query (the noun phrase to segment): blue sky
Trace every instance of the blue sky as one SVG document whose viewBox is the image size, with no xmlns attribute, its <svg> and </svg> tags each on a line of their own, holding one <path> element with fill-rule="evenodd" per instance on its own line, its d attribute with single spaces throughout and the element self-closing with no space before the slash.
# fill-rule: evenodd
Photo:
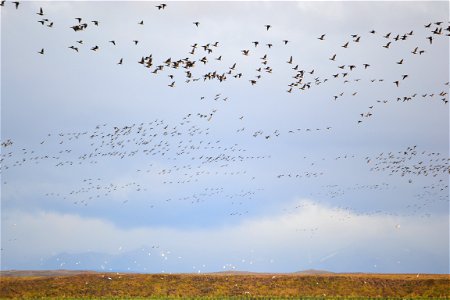
<svg viewBox="0 0 450 300">
<path fill-rule="evenodd" d="M 290 272 L 311 268 L 342 272 L 376 272 L 449 273 L 448 122 L 448 2 L 168 2 L 165 9 L 157 10 L 158 2 L 22 2 L 17 10 L 9 1 L 1 8 L 2 192 L 1 269 L 84 269 L 141 272 L 210 272 L 228 270 Z M 149 69 L 137 62 L 151 54 L 153 64 Z M 227 80 L 204 79 L 205 74 L 215 73 Z M 71 27 L 80 24 L 88 24 L 84 30 L 75 32 Z M 186 67 L 185 61 L 195 62 L 195 67 Z M 36 14 L 42 6 L 44 16 Z"/>
</svg>

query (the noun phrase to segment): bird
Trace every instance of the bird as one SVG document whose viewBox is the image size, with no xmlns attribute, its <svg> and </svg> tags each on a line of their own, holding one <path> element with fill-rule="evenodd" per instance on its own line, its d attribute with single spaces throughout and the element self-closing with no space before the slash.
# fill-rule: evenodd
<svg viewBox="0 0 450 300">
<path fill-rule="evenodd" d="M 175 81 L 172 82 L 172 83 L 167 86 L 171 87 L 174 87 L 175 85 Z"/>
<path fill-rule="evenodd" d="M 97 45 L 91 48 L 92 51 L 97 51 L 99 48 Z"/>
<path fill-rule="evenodd" d="M 72 49 L 77 52 L 79 51 L 78 48 L 72 45 L 72 46 L 67 47 L 71 49 Z"/>
<path fill-rule="evenodd" d="M 198 27 L 200 23 L 197 21 L 192 23 L 197 27 Z"/>
<path fill-rule="evenodd" d="M 137 40 L 133 40 L 133 42 L 136 46 L 137 45 L 139 41 Z"/>
<path fill-rule="evenodd" d="M 432 44 L 433 38 L 434 37 L 430 36 L 426 38 L 429 40 L 430 44 Z"/>
<path fill-rule="evenodd" d="M 139 22 L 137 23 L 140 25 L 144 25 L 144 21 L 142 20 Z"/>
<path fill-rule="evenodd" d="M 290 41 L 287 40 L 283 40 L 283 42 L 285 45 Z"/>
<path fill-rule="evenodd" d="M 115 47 L 116 44 L 114 40 L 112 40 L 108 42 L 112 43 Z"/>
<path fill-rule="evenodd" d="M 81 23 L 82 18 L 78 17 L 74 19 L 78 20 L 78 23 Z"/>
<path fill-rule="evenodd" d="M 396 63 L 398 64 L 403 64 L 403 59 L 401 59 L 401 60 Z"/>
<path fill-rule="evenodd" d="M 42 48 L 38 53 L 43 55 L 44 53 L 44 48 Z"/>
<path fill-rule="evenodd" d="M 0 1 L 0 6 L 4 6 L 5 0 L 1 0 L 3 1 Z"/>
<path fill-rule="evenodd" d="M 318 39 L 323 41 L 326 35 L 327 34 L 322 34 L 321 36 L 316 39 Z"/>
<path fill-rule="evenodd" d="M 409 75 L 406 74 L 402 75 L 402 80 L 405 80 L 408 76 Z"/>
<path fill-rule="evenodd" d="M 16 1 L 11 3 L 15 4 L 15 8 L 18 9 L 20 2 Z"/>
<path fill-rule="evenodd" d="M 346 42 L 345 44 L 340 47 L 347 48 L 349 43 L 349 42 Z"/>
<path fill-rule="evenodd" d="M 163 3 L 161 4 L 156 6 L 154 6 L 158 8 L 158 10 L 165 9 L 165 7 L 168 5 Z"/>
<path fill-rule="evenodd" d="M 271 25 L 263 25 L 266 27 L 266 31 L 268 31 L 271 27 Z"/>
<path fill-rule="evenodd" d="M 289 59 L 287 62 L 287 63 L 292 64 L 293 60 L 293 58 L 291 55 Z"/>
<path fill-rule="evenodd" d="M 395 81 L 392 83 L 396 84 L 397 88 L 399 85 L 399 81 L 397 81 L 399 80 Z"/>
<path fill-rule="evenodd" d="M 99 21 L 94 20 L 90 22 L 94 23 L 94 25 L 98 26 L 99 25 Z"/>
<path fill-rule="evenodd" d="M 40 7 L 40 9 L 38 13 L 35 14 L 42 16 L 44 15 L 42 7 Z"/>
<path fill-rule="evenodd" d="M 330 60 L 335 61 L 336 55 L 335 53 L 330 59 L 329 57 Z"/>
<path fill-rule="evenodd" d="M 388 49 L 391 43 L 392 42 L 389 42 L 385 45 L 382 46 L 387 49 Z"/>
<path fill-rule="evenodd" d="M 123 58 L 121 58 L 117 64 L 122 65 L 123 63 Z"/>
<path fill-rule="evenodd" d="M 256 48 L 259 43 L 258 41 L 254 41 L 251 43 L 253 43 Z"/>
</svg>

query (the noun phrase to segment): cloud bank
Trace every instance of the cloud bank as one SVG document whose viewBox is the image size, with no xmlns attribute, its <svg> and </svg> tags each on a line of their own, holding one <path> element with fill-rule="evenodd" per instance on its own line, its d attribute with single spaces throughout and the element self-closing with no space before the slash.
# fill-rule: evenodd
<svg viewBox="0 0 450 300">
<path fill-rule="evenodd" d="M 32 265 L 37 268 L 45 266 L 93 269 L 125 270 L 144 272 L 199 272 L 219 271 L 225 269 L 265 271 L 276 261 L 279 272 L 290 272 L 310 268 L 323 268 L 339 272 L 357 271 L 358 266 L 377 272 L 399 271 L 404 272 L 448 272 L 448 239 L 442 239 L 442 232 L 448 232 L 448 217 L 422 219 L 381 215 L 364 215 L 348 210 L 323 205 L 310 200 L 295 200 L 291 209 L 281 214 L 247 219 L 240 223 L 223 227 L 210 228 L 178 229 L 166 227 L 144 227 L 123 229 L 108 221 L 94 218 L 86 218 L 73 214 L 61 214 L 53 212 L 26 213 L 19 211 L 12 212 L 3 218 L 3 260 L 2 269 L 19 268 L 27 257 L 26 266 Z M 217 264 L 218 258 L 222 259 L 222 265 Z M 430 258 L 417 260 L 419 256 Z M 95 253 L 98 260 L 92 258 Z"/>
</svg>

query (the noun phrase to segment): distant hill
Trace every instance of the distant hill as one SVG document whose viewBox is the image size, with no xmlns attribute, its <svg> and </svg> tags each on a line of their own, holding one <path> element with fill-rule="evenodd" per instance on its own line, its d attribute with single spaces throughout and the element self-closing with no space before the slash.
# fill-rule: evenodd
<svg viewBox="0 0 450 300">
<path fill-rule="evenodd" d="M 307 270 L 299 271 L 292 273 L 295 274 L 313 275 L 333 274 L 336 274 L 333 272 L 328 271 L 324 270 L 321 270 L 309 269 Z"/>
<path fill-rule="evenodd" d="M 61 276 L 68 276 L 88 274 L 94 274 L 98 273 L 94 271 L 74 270 L 10 270 L 6 271 L 0 271 L 0 276 L 3 277 L 40 277 Z"/>
</svg>

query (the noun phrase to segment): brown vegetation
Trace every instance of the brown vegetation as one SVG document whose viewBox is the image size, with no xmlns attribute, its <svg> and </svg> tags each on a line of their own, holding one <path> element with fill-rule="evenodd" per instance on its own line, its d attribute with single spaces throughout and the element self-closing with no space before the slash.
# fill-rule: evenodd
<svg viewBox="0 0 450 300">
<path fill-rule="evenodd" d="M 61 276 L 7 276 L 3 273 L 1 279 L 0 297 L 4 299 L 9 298 L 112 298 L 140 297 L 236 297 L 306 297 L 310 296 L 331 297 L 401 297 L 414 298 L 418 297 L 449 298 L 450 279 L 449 275 L 399 275 L 377 274 L 328 274 L 314 275 L 292 274 L 210 274 L 199 275 L 187 274 L 129 274 L 107 273 L 85 273 Z"/>
</svg>

